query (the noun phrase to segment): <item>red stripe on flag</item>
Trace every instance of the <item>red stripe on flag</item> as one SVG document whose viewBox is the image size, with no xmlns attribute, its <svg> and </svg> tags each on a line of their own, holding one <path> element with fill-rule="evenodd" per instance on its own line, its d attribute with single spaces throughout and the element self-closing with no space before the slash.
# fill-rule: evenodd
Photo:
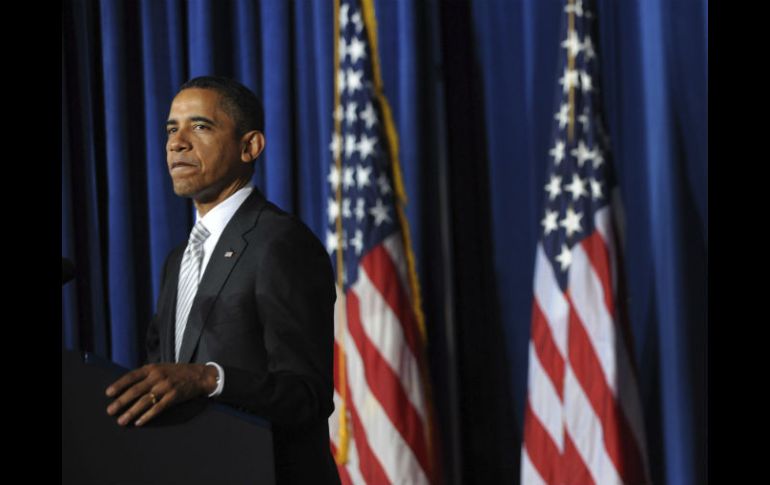
<svg viewBox="0 0 770 485">
<path fill-rule="evenodd" d="M 419 415 L 402 387 L 399 377 L 393 370 L 364 332 L 360 319 L 359 301 L 357 295 L 352 291 L 347 292 L 347 312 L 349 332 L 358 349 L 364 364 L 364 370 L 371 392 L 375 396 L 392 423 L 414 454 L 426 474 L 430 471 L 424 427 Z"/>
<path fill-rule="evenodd" d="M 615 316 L 615 309 L 613 305 L 617 305 L 617 328 L 621 329 L 623 338 L 633 375 L 638 377 L 638 371 L 633 344 L 626 297 L 627 293 L 626 288 L 627 286 L 622 254 L 622 249 L 619 238 L 617 237 L 615 229 L 611 225 L 608 229 L 607 237 L 611 238 L 615 249 L 615 259 L 610 262 L 616 269 L 617 287 L 617 302 L 613 299 L 606 305 L 611 315 Z M 609 250 L 607 242 L 601 239 L 603 248 L 605 249 L 606 256 L 594 256 L 593 251 L 588 245 L 584 245 L 584 250 L 588 256 L 592 266 L 598 274 L 602 274 L 595 261 L 601 258 L 603 261 L 610 261 L 609 256 Z M 604 284 L 605 295 L 609 295 L 609 284 Z M 603 282 L 610 281 L 610 276 L 600 276 Z"/>
<path fill-rule="evenodd" d="M 644 474 L 639 446 L 634 437 L 625 415 L 613 395 L 603 370 L 586 331 L 575 310 L 571 295 L 567 291 L 566 296 L 570 304 L 569 327 L 569 362 L 589 401 L 602 426 L 605 447 L 619 474 L 625 483 L 638 483 L 644 480 Z M 616 343 L 616 352 L 625 350 L 618 347 Z"/>
<path fill-rule="evenodd" d="M 383 244 L 379 244 L 361 259 L 360 263 L 371 281 L 401 323 L 405 339 L 409 348 L 419 364 L 423 365 L 421 340 L 419 336 L 411 302 L 402 286 L 395 266 Z"/>
<path fill-rule="evenodd" d="M 388 483 L 388 479 L 380 462 L 369 446 L 365 430 L 358 416 L 355 406 L 353 402 L 349 382 L 346 388 L 346 398 L 345 405 L 347 410 L 350 414 L 351 423 L 349 423 L 349 429 L 354 438 L 349 442 L 349 446 L 354 445 L 356 447 L 359 464 L 359 470 L 368 483 Z M 334 351 L 336 356 L 341 351 L 340 346 L 335 339 L 334 346 Z M 334 387 L 341 396 L 340 384 L 336 378 L 334 381 Z M 338 464 L 337 468 L 341 476 L 343 473 L 344 465 L 340 467 Z M 333 443 L 330 439 L 331 446 L 334 447 Z M 344 473 L 347 474 L 346 469 Z"/>
<path fill-rule="evenodd" d="M 389 484 L 390 482 L 381 463 L 369 445 L 365 429 L 360 419 L 356 409 L 352 402 L 348 406 L 352 423 L 352 430 L 359 462 L 359 469 L 365 481 L 372 484 Z M 348 396 L 352 393 L 348 384 Z"/>
<path fill-rule="evenodd" d="M 563 458 L 565 479 L 562 483 L 566 485 L 594 485 L 595 481 L 573 442 L 567 432 L 564 433 L 564 454 Z"/>
<path fill-rule="evenodd" d="M 609 264 L 609 253 L 606 245 L 601 235 L 598 231 L 594 231 L 591 235 L 587 237 L 580 243 L 589 260 L 591 266 L 601 282 L 604 295 L 604 301 L 609 314 L 614 320 L 615 312 L 614 297 L 611 285 L 612 278 Z"/>
<path fill-rule="evenodd" d="M 536 299 L 533 301 L 532 320 L 532 332 L 531 339 L 535 347 L 543 368 L 550 378 L 555 389 L 560 399 L 563 400 L 563 387 L 565 363 L 564 358 L 561 354 L 554 341 L 551 329 Z"/>
<path fill-rule="evenodd" d="M 559 484 L 563 483 L 563 471 L 562 458 L 556 445 L 548 432 L 532 410 L 530 401 L 527 399 L 525 411 L 524 441 L 527 452 L 533 465 L 544 480 L 550 484 Z"/>
<path fill-rule="evenodd" d="M 342 485 L 353 485 L 353 482 L 347 469 L 346 465 L 337 465 L 338 472 Z M 333 441 L 330 440 L 330 446 L 333 457 L 337 455 L 337 449 Z"/>
</svg>

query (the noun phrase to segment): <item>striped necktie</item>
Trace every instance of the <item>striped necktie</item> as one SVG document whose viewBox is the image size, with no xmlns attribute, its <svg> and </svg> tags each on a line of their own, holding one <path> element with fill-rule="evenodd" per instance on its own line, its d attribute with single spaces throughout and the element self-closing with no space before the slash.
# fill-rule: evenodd
<svg viewBox="0 0 770 485">
<path fill-rule="evenodd" d="M 176 361 L 178 361 L 181 346 L 191 307 L 197 292 L 200 276 L 203 257 L 203 245 L 210 233 L 199 220 L 192 230 L 183 257 L 180 270 L 176 315 L 175 350 Z"/>
</svg>

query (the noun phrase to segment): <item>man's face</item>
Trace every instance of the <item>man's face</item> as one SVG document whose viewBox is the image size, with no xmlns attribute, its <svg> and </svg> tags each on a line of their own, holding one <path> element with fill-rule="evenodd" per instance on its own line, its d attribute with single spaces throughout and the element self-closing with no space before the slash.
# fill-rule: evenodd
<svg viewBox="0 0 770 485">
<path fill-rule="evenodd" d="M 215 90 L 191 88 L 184 90 L 177 94 L 172 103 L 167 124 L 167 164 L 173 183 L 174 192 L 179 196 L 190 197 L 199 202 L 211 202 L 216 200 L 243 175 L 246 163 L 242 159 L 241 143 L 233 120 L 220 106 L 220 96 Z"/>
</svg>

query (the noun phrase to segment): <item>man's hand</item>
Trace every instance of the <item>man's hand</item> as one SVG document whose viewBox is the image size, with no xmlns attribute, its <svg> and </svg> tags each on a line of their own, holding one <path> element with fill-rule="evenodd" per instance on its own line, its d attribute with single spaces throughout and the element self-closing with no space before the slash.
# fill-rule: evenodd
<svg viewBox="0 0 770 485">
<path fill-rule="evenodd" d="M 134 404 L 118 418 L 118 424 L 123 426 L 141 416 L 135 423 L 136 427 L 142 425 L 172 405 L 184 402 L 199 396 L 211 394 L 216 386 L 217 369 L 212 366 L 201 364 L 149 364 L 127 373 L 108 387 L 105 394 L 109 397 L 118 396 L 107 408 L 107 413 L 112 416 L 129 404 Z"/>
</svg>

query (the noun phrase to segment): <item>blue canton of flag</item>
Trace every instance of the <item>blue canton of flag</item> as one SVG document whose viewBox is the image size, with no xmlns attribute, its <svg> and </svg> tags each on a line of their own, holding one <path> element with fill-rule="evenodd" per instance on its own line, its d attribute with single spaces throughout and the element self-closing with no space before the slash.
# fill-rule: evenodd
<svg viewBox="0 0 770 485">
<path fill-rule="evenodd" d="M 341 9 L 340 36 L 338 49 L 340 62 L 337 74 L 337 83 L 340 99 L 333 115 L 341 124 L 340 133 L 333 133 L 330 146 L 335 158 L 340 154 L 342 159 L 341 170 L 332 164 L 327 180 L 331 186 L 331 196 L 327 203 L 328 228 L 326 238 L 326 249 L 331 254 L 338 249 L 336 218 L 341 214 L 343 231 L 342 237 L 345 290 L 357 280 L 359 258 L 399 229 L 395 209 L 395 197 L 391 182 L 392 178 L 389 160 L 383 134 L 380 112 L 376 100 L 372 79 L 372 65 L 360 10 L 354 7 L 354 2 L 342 2 Z M 334 196 L 340 184 L 342 188 L 341 208 Z M 336 257 L 333 261 L 336 267 Z"/>
<path fill-rule="evenodd" d="M 546 254 L 554 267 L 555 274 L 562 289 L 566 289 L 567 276 L 571 262 L 571 248 L 593 232 L 596 212 L 609 205 L 609 196 L 614 183 L 608 158 L 609 140 L 602 126 L 600 100 L 597 84 L 599 73 L 596 54 L 589 30 L 593 19 L 591 12 L 583 9 L 582 2 L 566 6 L 567 14 L 570 10 L 586 21 L 577 21 L 560 46 L 567 52 L 561 56 L 560 76 L 557 89 L 558 110 L 554 115 L 553 132 L 546 191 L 545 213 L 541 223 L 543 230 L 543 243 Z"/>
</svg>

